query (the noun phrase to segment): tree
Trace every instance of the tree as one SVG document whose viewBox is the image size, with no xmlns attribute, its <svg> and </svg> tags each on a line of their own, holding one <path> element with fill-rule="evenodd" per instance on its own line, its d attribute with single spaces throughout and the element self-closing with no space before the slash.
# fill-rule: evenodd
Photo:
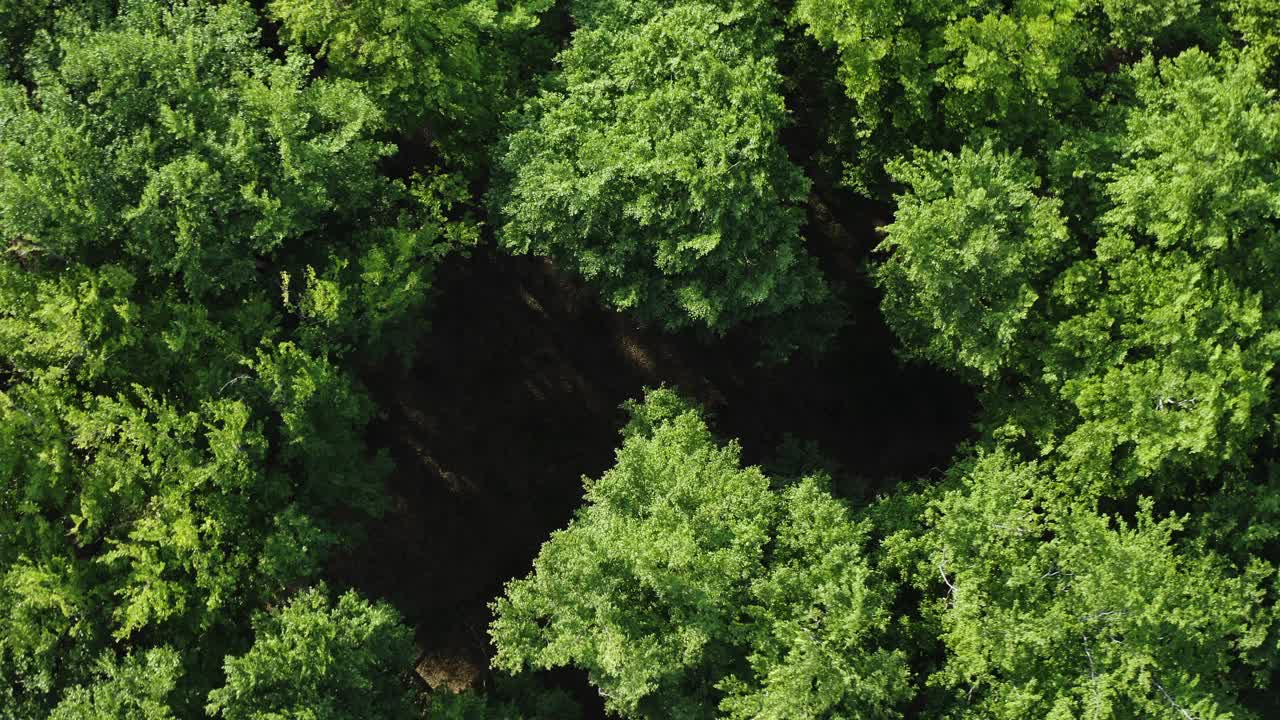
<svg viewBox="0 0 1280 720">
<path fill-rule="evenodd" d="M 751 673 L 726 681 L 721 709 L 730 718 L 772 718 L 851 717 L 884 718 L 900 717 L 901 705 L 912 693 L 906 653 L 889 638 L 891 590 L 867 560 L 868 525 L 851 521 L 847 507 L 829 494 L 824 484 L 811 477 L 783 490 L 779 499 L 783 514 L 774 531 L 767 574 L 752 583 L 747 618 L 754 631 L 749 641 Z"/>
<path fill-rule="evenodd" d="M 258 17 L 245 2 L 209 3 L 195 0 L 174 4 L 136 1 L 122 16 L 102 25 L 66 22 L 43 54 L 34 93 L 12 84 L 0 88 L 0 112 L 6 120 L 0 134 L 0 229 L 26 274 L 57 275 L 67 263 L 92 268 L 115 266 L 130 274 L 142 317 L 167 343 L 128 365 L 131 372 L 150 368 L 174 347 L 221 346 L 217 355 L 247 356 L 284 321 L 278 299 L 282 272 L 295 279 L 295 295 L 327 287 L 329 317 L 308 319 L 329 321 L 325 340 L 372 341 L 376 349 L 395 314 L 422 306 L 432 270 L 444 247 L 472 237 L 465 223 L 449 223 L 448 209 L 466 195 L 460 183 L 446 176 L 416 178 L 408 184 L 381 176 L 378 165 L 394 149 L 377 137 L 385 126 L 381 111 L 358 83 L 341 79 L 308 79 L 312 64 L 299 54 L 274 62 L 258 44 Z M 236 374 L 223 364 L 201 391 L 211 392 Z M 313 276 L 317 287 L 298 288 L 296 282 Z"/>
<path fill-rule="evenodd" d="M 1132 517 L 1099 513 L 1089 498 L 1066 493 L 1034 464 L 1021 464 L 1003 452 L 981 453 L 952 470 L 958 481 L 931 503 L 919 531 L 898 531 L 885 541 L 892 555 L 913 557 L 915 583 L 925 594 L 921 611 L 935 619 L 947 652 L 945 664 L 930 681 L 954 689 L 953 701 L 987 718 L 1049 717 L 1252 717 L 1241 704 L 1243 692 L 1266 675 L 1248 677 L 1247 668 L 1266 665 L 1273 618 L 1263 602 L 1273 568 L 1258 559 L 1238 568 L 1213 553 L 1174 539 L 1187 520 L 1177 516 L 1157 517 L 1150 499 L 1142 499 Z"/>
<path fill-rule="evenodd" d="M 883 164 L 915 147 L 932 150 L 952 149 L 966 142 L 975 146 L 983 139 L 997 139 L 1005 148 L 1037 143 L 1058 137 L 1061 123 L 1088 109 L 1083 93 L 1097 62 L 1099 39 L 1086 19 L 1085 3 L 1073 0 L 1011 6 L 996 2 L 918 2 L 914 0 L 801 0 L 795 4 L 793 19 L 824 46 L 835 50 L 839 57 L 838 75 L 854 105 L 850 120 L 862 145 L 848 167 L 849 181 L 858 189 L 871 193 L 880 187 Z"/>
<path fill-rule="evenodd" d="M 1135 66 L 1136 105 L 1119 110 L 1108 145 L 1121 149 L 1110 166 L 1077 168 L 1097 180 L 1069 188 L 1086 194 L 1074 202 L 1096 208 L 1067 221 L 1056 198 L 1042 189 L 1030 163 L 985 146 L 956 154 L 923 153 L 889 167 L 907 185 L 884 245 L 889 254 L 876 271 L 887 318 L 912 353 L 965 372 L 987 387 L 988 426 L 1062 460 L 1061 482 L 1123 496 L 1130 485 L 1141 482 L 1158 495 L 1176 495 L 1224 470 L 1240 469 L 1262 434 L 1270 413 L 1269 374 L 1276 361 L 1275 307 L 1278 176 L 1266 159 L 1280 151 L 1280 113 L 1261 80 L 1264 67 L 1256 54 L 1227 52 L 1217 59 L 1193 49 L 1174 59 Z"/>
<path fill-rule="evenodd" d="M 1041 289 L 1056 267 L 1071 251 L 1067 229 L 1055 198 L 1042 196 L 1032 165 L 1018 154 L 1000 153 L 987 143 L 977 150 L 965 148 L 959 153 L 919 153 L 910 161 L 892 162 L 888 171 L 909 189 L 899 197 L 894 222 L 886 228 L 886 238 L 878 249 L 887 256 L 876 270 L 875 279 L 884 292 L 882 308 L 888 322 L 906 343 L 908 352 L 985 380 L 1018 363 L 1016 353 L 1028 342 L 1028 326 Z"/>
<path fill-rule="evenodd" d="M 563 68 L 550 88 L 527 106 L 500 152 L 493 203 L 502 244 L 511 251 L 547 254 L 598 286 L 608 304 L 670 329 L 694 326 L 720 333 L 739 323 L 822 302 L 828 294 L 815 262 L 805 253 L 800 231 L 808 183 L 777 141 L 786 116 L 773 59 L 752 29 L 759 20 L 744 11 L 726 12 L 711 4 L 653 4 L 653 14 L 635 22 L 613 21 L 613 5 L 587 6 L 589 21 L 575 32 L 571 46 L 558 58 Z"/>
<path fill-rule="evenodd" d="M 660 389 L 633 406 L 616 466 L 596 481 L 587 481 L 587 505 L 542 548 L 530 577 L 510 583 L 496 605 L 491 633 L 498 651 L 494 664 L 506 670 L 573 665 L 587 670 L 611 709 L 628 717 L 713 718 L 717 707 L 729 717 L 806 717 L 844 714 L 887 717 L 908 692 L 904 657 L 878 645 L 889 618 L 883 590 L 860 555 L 866 532 L 848 520 L 847 511 L 811 478 L 779 493 L 758 469 L 740 467 L 738 446 L 717 444 L 702 418 L 670 391 Z"/>
<path fill-rule="evenodd" d="M 1205 253 L 1237 274 L 1265 272 L 1268 279 L 1276 272 L 1277 255 L 1270 247 L 1280 229 L 1280 206 L 1276 199 L 1280 173 L 1272 161 L 1280 143 L 1280 113 L 1275 92 L 1264 84 L 1266 65 L 1260 51 L 1224 51 L 1216 57 L 1194 48 L 1176 57 L 1158 62 L 1148 59 L 1134 68 L 1138 104 L 1127 113 L 1123 144 L 1125 155 L 1110 175 L 1106 193 L 1114 207 L 1106 216 L 1109 231 L 1149 239 L 1160 249 L 1178 248 Z"/>
<path fill-rule="evenodd" d="M 68 22 L 36 80 L 41 91 L 33 96 L 16 87 L 6 87 L 2 211 L 4 235 L 23 239 L 23 253 L 35 261 L 75 260 L 89 264 L 112 258 L 148 265 L 147 275 L 175 278 L 194 299 L 237 291 L 259 280 L 254 256 L 271 256 L 288 239 L 302 236 L 374 202 L 380 183 L 373 166 L 390 148 L 369 135 L 383 123 L 377 109 L 355 85 L 338 81 L 307 82 L 308 64 L 299 57 L 273 64 L 256 44 L 256 16 L 246 4 L 181 3 L 170 7 L 144 1 L 102 29 Z M 135 67 L 154 68 L 140 83 Z"/>
<path fill-rule="evenodd" d="M 1277 29 L 1280 25 L 1280 10 L 1265 0 L 1234 0 L 1231 4 L 1230 28 L 1240 36 L 1245 43 L 1269 62 L 1273 81 L 1270 86 L 1275 88 L 1275 77 L 1276 63 L 1280 58 L 1280 33 Z"/>
<path fill-rule="evenodd" d="M 1191 0 L 1160 0 L 1156 2 L 1140 4 L 1128 3 L 1121 0 L 1104 0 L 1102 7 L 1111 28 L 1111 41 L 1120 48 L 1147 49 L 1183 34 L 1192 34 L 1196 32 L 1213 37 L 1222 31 L 1216 26 L 1218 19 L 1214 17 L 1214 6 Z"/>
<path fill-rule="evenodd" d="M 1092 257 L 1069 268 L 1056 283 L 1052 301 L 1065 310 L 1045 359 L 1045 376 L 1081 416 L 1060 447 L 1073 460 L 1071 473 L 1099 476 L 1113 471 L 1126 480 L 1177 473 L 1178 480 L 1210 478 L 1223 469 L 1240 468 L 1261 435 L 1271 408 L 1269 373 L 1276 363 L 1278 336 L 1273 329 L 1277 310 L 1275 241 L 1280 237 L 1280 177 L 1268 159 L 1280 151 L 1280 110 L 1261 82 L 1262 66 L 1255 55 L 1226 53 L 1217 60 L 1193 49 L 1174 59 L 1141 64 L 1136 70 L 1139 104 L 1128 112 L 1122 142 L 1126 155 L 1109 173 L 1105 191 L 1112 208 L 1101 217 L 1103 231 Z"/>
<path fill-rule="evenodd" d="M 394 2 L 321 0 L 272 0 L 269 13 L 280 21 L 285 41 L 313 48 L 327 62 L 330 74 L 362 81 L 390 117 L 392 125 L 407 135 L 416 132 L 424 121 L 432 134 L 444 136 L 435 148 L 451 158 L 465 160 L 491 141 L 500 115 L 513 102 L 523 49 L 518 34 L 532 29 L 551 4 L 549 0 L 507 2 L 460 0 L 398 0 Z"/>
<path fill-rule="evenodd" d="M 99 678 L 92 686 L 73 688 L 53 711 L 50 720 L 175 720 L 167 697 L 173 692 L 182 665 L 177 653 L 169 647 L 148 650 L 142 657 L 128 656 L 118 661 L 108 656 L 103 658 L 98 665 Z"/>
<path fill-rule="evenodd" d="M 0 676 L 9 678 L 5 692 L 13 694 L 11 707 L 30 707 L 33 718 L 44 699 L 57 698 L 58 688 L 86 682 L 91 663 L 112 641 L 130 643 L 154 633 L 186 649 L 183 659 L 193 664 L 233 643 L 241 617 L 289 586 L 315 574 L 327 548 L 337 540 L 332 527 L 315 516 L 327 502 L 324 487 L 296 490 L 287 476 L 264 467 L 268 441 L 246 404 L 231 399 L 208 403 L 198 412 L 181 412 L 138 387 L 132 395 L 89 397 L 81 403 L 65 396 L 67 388 L 51 378 L 36 386 L 20 385 L 0 395 L 0 417 L 5 422 L 0 480 L 4 487 L 0 564 L 5 580 L 0 599 Z"/>
<path fill-rule="evenodd" d="M 242 656 L 226 658 L 226 684 L 209 695 L 208 713 L 227 720 L 268 720 L 276 718 L 304 718 L 320 720 L 417 718 L 406 677 L 411 673 L 416 656 L 411 630 L 402 624 L 399 614 L 385 603 L 371 604 L 350 590 L 331 603 L 323 586 L 302 592 L 272 613 L 258 615 L 254 623 L 254 645 Z"/>
<path fill-rule="evenodd" d="M 316 578 L 330 549 L 349 537 L 350 521 L 378 514 L 389 460 L 364 441 L 373 409 L 353 372 L 355 347 L 365 361 L 411 348 L 435 263 L 451 246 L 475 238 L 474 224 L 454 221 L 451 206 L 466 196 L 462 182 L 448 176 L 387 179 L 378 166 L 392 149 L 382 138 L 383 112 L 356 80 L 317 77 L 303 55 L 274 59 L 259 43 L 259 17 L 247 2 L 132 0 L 115 16 L 81 12 L 71 3 L 26 54 L 30 77 L 0 85 L 0 537 L 0 706 L 16 718 L 44 718 L 69 688 L 91 686 L 102 653 L 142 655 L 162 643 L 181 649 L 182 672 L 175 676 L 176 715 L 221 681 L 214 662 L 243 641 L 251 611 Z"/>
<path fill-rule="evenodd" d="M 1214 55 L 1195 48 L 1106 70 L 1112 91 L 1064 130 L 1068 141 L 1057 151 L 1023 144 L 1021 153 L 964 149 L 958 154 L 921 151 L 888 167 L 906 183 L 876 276 L 885 290 L 885 315 L 913 352 L 983 383 L 982 440 L 940 483 L 921 482 L 859 515 L 883 541 L 872 567 L 901 580 L 899 603 L 923 593 L 918 616 L 904 622 L 903 637 L 930 678 L 918 700 L 928 716 L 1041 717 L 1269 717 L 1275 709 L 1266 692 L 1275 667 L 1274 551 L 1276 546 L 1271 383 L 1276 362 L 1275 291 L 1277 116 L 1268 49 L 1223 47 Z M 1176 3 L 1103 5 L 1110 41 L 1129 48 L 1175 48 L 1192 37 L 1218 37 L 1222 8 Z"/>
<path fill-rule="evenodd" d="M 1255 293 L 1239 286 L 1226 274 L 1179 251 L 1166 254 L 1133 248 L 1127 241 L 1109 247 L 1103 263 L 1073 269 L 1071 279 L 1081 281 L 1069 291 L 1087 293 L 1077 316 L 1065 320 L 1055 329 L 1055 343 L 1046 355 L 1049 377 L 1059 380 L 1053 386 L 1075 410 L 1059 428 L 1067 476 L 1088 483 L 1119 481 L 1126 484 L 1152 479 L 1168 481 L 1165 492 L 1180 493 L 1189 481 L 1213 478 L 1219 471 L 1240 466 L 1261 434 L 1269 398 L 1267 373 L 1276 361 L 1277 335 L 1266 326 L 1264 310 Z M 1094 295 L 1104 271 L 1107 279 L 1105 292 Z"/>
<path fill-rule="evenodd" d="M 70 9 L 79 17 L 99 19 L 110 17 L 113 4 L 108 0 L 0 0 L 0 81 L 25 79 L 29 78 L 30 70 L 25 57 L 42 33 L 51 30 L 63 12 Z"/>
<path fill-rule="evenodd" d="M 1054 150 L 1100 122 L 1109 103 L 1128 94 L 1123 80 L 1115 71 L 1153 50 L 1172 54 L 1198 43 L 1213 48 L 1227 39 L 1224 4 L 1171 0 L 1149 3 L 1072 0 L 1012 4 L 993 0 L 933 2 L 926 0 L 798 0 L 791 17 L 816 39 L 839 55 L 838 75 L 854 105 L 851 121 L 862 144 L 848 168 L 849 181 L 856 189 L 877 194 L 883 185 L 883 164 L 915 148 L 937 151 L 994 140 L 1002 147 L 1021 148 L 1034 158 Z"/>
<path fill-rule="evenodd" d="M 1154 717 L 1207 720 L 1279 718 L 1280 402 L 1280 6 L 1273 0 L 794 0 L 386 0 L 0 0 L 0 719 L 5 720 L 271 720 L 569 718 L 582 713 L 567 693 L 543 686 L 538 670 L 579 668 L 619 717 L 695 719 Z M 585 484 L 584 504 L 492 605 L 497 672 L 468 692 L 427 692 L 414 677 L 415 633 L 392 606 L 330 583 L 351 572 L 343 556 L 394 499 L 377 398 L 419 352 L 437 266 L 452 252 L 482 239 L 481 196 L 497 243 L 514 252 L 543 254 L 642 324 L 735 342 L 707 350 L 713 366 L 756 336 L 771 360 L 830 335 L 841 308 L 803 237 L 809 227 L 829 235 L 832 268 L 847 268 L 866 244 L 844 244 L 842 198 L 894 211 L 870 270 L 832 281 L 873 280 L 906 356 L 946 367 L 977 387 L 981 409 L 952 469 L 902 483 L 865 505 L 855 456 L 833 462 L 770 418 L 748 418 L 749 438 L 788 437 L 770 463 L 746 467 L 739 443 L 716 437 L 704 413 L 669 389 L 630 403 L 613 467 Z M 741 386 L 731 397 L 779 398 L 794 370 L 760 393 Z M 722 401 L 736 420 L 774 410 Z M 452 280 L 516 281 L 463 268 Z"/>
</svg>

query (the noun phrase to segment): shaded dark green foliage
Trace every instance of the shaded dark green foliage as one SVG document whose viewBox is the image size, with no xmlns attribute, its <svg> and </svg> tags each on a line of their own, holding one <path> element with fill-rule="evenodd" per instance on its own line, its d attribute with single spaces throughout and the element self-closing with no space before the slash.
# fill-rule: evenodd
<svg viewBox="0 0 1280 720">
<path fill-rule="evenodd" d="M 27 53 L 32 88 L 10 83 L 0 89 L 0 233 L 6 245 L 0 268 L 0 474 L 0 571 L 5 579 L 0 596 L 0 702 L 14 717 L 42 717 L 65 686 L 90 683 L 98 657 L 106 650 L 172 643 L 190 667 L 179 701 L 197 704 L 224 652 L 240 642 L 249 612 L 319 572 L 328 551 L 348 533 L 335 519 L 369 517 L 384 504 L 380 485 L 389 463 L 363 441 L 372 408 L 350 368 L 354 350 L 371 359 L 408 346 L 407 316 L 424 305 L 435 259 L 475 230 L 445 217 L 463 191 L 446 176 L 421 177 L 408 184 L 382 177 L 378 164 L 393 150 L 382 138 L 385 112 L 358 82 L 312 77 L 311 60 L 299 54 L 275 61 L 258 43 L 260 17 L 246 4 L 124 2 L 118 18 L 61 13 L 52 39 Z"/>
<path fill-rule="evenodd" d="M 431 693 L 427 715 L 432 720 L 577 720 L 583 717 L 582 707 L 564 690 L 544 688 L 527 675 L 518 677 L 499 676 L 496 683 L 484 691 L 471 690 L 455 693 L 446 689 L 439 689 Z"/>
<path fill-rule="evenodd" d="M 538 23 L 538 15 L 552 6 L 552 0 L 477 1 L 473 0 L 355 0 L 273 0 L 268 4 L 270 16 L 280 21 L 286 42 L 311 48 L 326 62 L 330 75 L 361 80 L 373 98 L 384 108 L 394 126 L 406 133 L 425 133 L 440 154 L 463 164 L 483 161 L 484 147 L 492 141 L 500 116 L 521 97 L 522 65 L 546 50 L 526 36 Z"/>
</svg>

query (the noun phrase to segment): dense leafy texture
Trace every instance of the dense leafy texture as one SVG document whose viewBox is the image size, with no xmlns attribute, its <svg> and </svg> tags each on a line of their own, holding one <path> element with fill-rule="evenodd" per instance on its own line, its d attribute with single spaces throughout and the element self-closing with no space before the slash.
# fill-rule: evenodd
<svg viewBox="0 0 1280 720">
<path fill-rule="evenodd" d="M 882 305 L 888 321 L 919 353 L 940 364 L 989 378 L 1005 367 L 1027 339 L 1024 329 L 1045 277 L 1068 250 L 1068 233 L 1055 199 L 1037 196 L 1038 180 L 1027 162 L 1016 155 L 996 153 L 989 144 L 977 150 L 963 149 L 959 155 L 925 153 L 911 162 L 894 163 L 889 169 L 897 180 L 907 185 L 910 191 L 900 197 L 894 223 L 886 228 L 887 238 L 880 248 L 890 255 L 878 269 L 877 279 L 886 294 Z"/>
<path fill-rule="evenodd" d="M 208 710 L 212 716 L 232 720 L 266 720 L 276 718 L 305 718 L 317 720 L 354 720 L 358 718 L 403 719 L 416 717 L 407 686 L 399 678 L 411 667 L 416 654 L 410 629 L 403 625 L 396 610 L 384 604 L 372 604 L 349 591 L 331 603 L 323 587 L 302 592 L 276 611 L 255 618 L 255 642 L 246 654 L 226 661 L 226 685 L 210 693 Z"/>
<path fill-rule="evenodd" d="M 1176 516 L 1156 518 L 1150 500 L 1142 500 L 1133 519 L 1097 513 L 1090 501 L 1056 494 L 1035 465 L 1020 465 L 995 452 L 956 469 L 965 475 L 957 487 L 938 497 L 924 516 L 928 528 L 912 540 L 910 532 L 893 535 L 894 552 L 918 552 L 917 581 L 930 598 L 923 607 L 949 650 L 946 664 L 932 681 L 962 691 L 967 703 L 984 717 L 1162 717 L 1179 707 L 1197 717 L 1247 716 L 1220 668 L 1254 663 L 1273 619 L 1260 610 L 1270 569 L 1261 564 L 1235 568 L 1214 554 L 1173 541 L 1184 521 Z"/>
<path fill-rule="evenodd" d="M 797 0 L 792 16 L 809 34 L 839 55 L 838 75 L 854 105 L 851 121 L 861 142 L 848 166 L 850 182 L 866 191 L 880 185 L 883 163 L 915 147 L 936 150 L 998 137 L 1008 144 L 1048 151 L 1091 125 L 1116 92 L 1112 76 L 1117 66 L 1131 62 L 1144 52 L 1163 51 L 1199 41 L 1212 47 L 1224 38 L 1219 4 L 1177 0 L 1147 3 L 1076 0 L 1012 3 L 989 0 Z"/>
<path fill-rule="evenodd" d="M 587 506 L 543 547 L 530 577 L 512 583 L 496 606 L 497 618 L 491 630 L 498 649 L 497 665 L 510 670 L 571 664 L 587 669 L 610 707 L 631 717 L 713 717 L 717 704 L 729 717 L 813 717 L 833 714 L 884 715 L 906 692 L 907 668 L 900 654 L 877 646 L 887 621 L 885 597 L 861 555 L 864 532 L 851 522 L 844 507 L 810 477 L 779 493 L 756 468 L 741 468 L 737 446 L 718 444 L 697 412 L 688 408 L 670 391 L 661 389 L 635 408 L 614 468 L 587 486 Z"/>
<path fill-rule="evenodd" d="M 800 232 L 808 183 L 777 140 L 786 116 L 774 59 L 751 31 L 757 6 L 732 14 L 708 3 L 653 3 L 652 13 L 632 22 L 605 22 L 609 10 L 596 8 L 559 60 L 563 68 L 551 86 L 522 112 L 499 160 L 502 179 L 494 197 L 503 245 L 513 250 L 550 255 L 593 282 L 611 305 L 668 328 L 695 326 L 721 332 L 741 322 L 821 302 L 828 292 L 813 260 L 806 254 Z"/>
<path fill-rule="evenodd" d="M 332 520 L 340 505 L 348 517 L 366 517 L 383 506 L 380 484 L 388 463 L 365 446 L 362 433 L 373 411 L 345 361 L 356 342 L 371 358 L 398 346 L 404 315 L 423 305 L 433 261 L 451 240 L 467 238 L 443 214 L 461 191 L 445 177 L 418 180 L 412 188 L 381 176 L 377 165 L 391 148 L 378 138 L 383 114 L 357 83 L 310 78 L 310 61 L 301 55 L 274 61 L 258 43 L 258 16 L 246 3 L 135 2 L 109 21 L 64 12 L 54 42 L 30 53 L 34 89 L 10 83 L 0 89 L 0 235 L 6 243 L 0 266 L 0 498 L 0 572 L 6 580 L 0 593 L 0 704 L 15 717 L 43 717 L 64 687 L 91 682 L 93 662 L 115 642 L 145 650 L 157 638 L 182 648 L 183 663 L 207 668 L 242 636 L 249 611 L 319 572 L 328 549 L 344 535 Z M 178 674 L 193 692 L 217 680 L 201 673 Z"/>
<path fill-rule="evenodd" d="M 507 109 L 516 94 L 521 46 L 518 32 L 537 26 L 537 14 L 549 8 L 549 0 L 519 0 L 513 3 L 477 0 L 358 0 L 354 2 L 334 0 L 272 0 L 270 14 L 279 19 L 287 40 L 314 48 L 334 75 L 362 80 L 396 125 L 411 133 L 423 125 L 428 135 L 444 135 L 435 145 L 438 151 L 457 160 L 476 160 L 478 145 L 491 141 L 499 113 Z"/>
<path fill-rule="evenodd" d="M 173 691 L 181 663 L 178 654 L 170 648 L 159 648 L 149 651 L 142 657 L 128 657 L 118 663 L 104 659 L 99 668 L 97 680 L 91 686 L 73 688 L 52 712 L 51 720 L 124 720 L 131 717 L 140 720 L 173 720 L 174 716 L 169 705 L 168 697 Z"/>
<path fill-rule="evenodd" d="M 0 720 L 556 719 L 611 713 L 621 718 L 1084 718 L 1257 719 L 1280 717 L 1280 437 L 1274 380 L 1280 360 L 1280 8 L 1274 0 L 695 0 L 0 0 Z M 613 404 L 663 380 L 680 385 L 629 402 L 620 446 L 607 472 Z M 935 436 L 936 420 L 973 404 L 971 432 Z M 768 369 L 804 345 L 830 354 Z M 925 458 L 899 482 L 894 452 Z M 893 355 L 952 373 L 915 368 L 894 378 Z M 441 266 L 445 301 L 429 302 Z M 508 258 L 479 243 L 542 259 Z"/>
<path fill-rule="evenodd" d="M 1273 159 L 1280 150 L 1280 108 L 1260 80 L 1260 66 L 1253 55 L 1228 53 L 1216 60 L 1195 49 L 1173 59 L 1134 68 L 1138 104 L 1124 113 L 1116 144 L 1127 151 L 1100 174 L 1095 202 L 1108 208 L 1095 222 L 1068 230 L 1052 196 L 1039 197 L 1029 166 L 988 149 L 935 156 L 891 166 L 909 186 L 884 245 L 890 254 L 879 270 L 887 317 L 914 351 L 940 363 L 973 370 L 992 387 L 993 404 L 1005 405 L 1009 387 L 996 382 L 998 371 L 1017 372 L 1039 397 L 1057 396 L 1062 403 L 1024 404 L 1011 408 L 1004 433 L 1032 433 L 1045 452 L 1054 450 L 1064 458 L 1065 481 L 1078 486 L 1168 478 L 1205 478 L 1244 461 L 1272 414 L 1269 373 L 1276 361 L 1275 288 L 1278 188 Z"/>
</svg>

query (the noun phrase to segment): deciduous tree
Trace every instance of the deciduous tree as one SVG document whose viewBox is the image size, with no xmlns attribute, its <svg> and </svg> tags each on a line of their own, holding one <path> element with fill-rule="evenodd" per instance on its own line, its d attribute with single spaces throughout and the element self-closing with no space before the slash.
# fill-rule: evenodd
<svg viewBox="0 0 1280 720">
<path fill-rule="evenodd" d="M 862 557 L 865 533 L 813 477 L 778 492 L 758 469 L 741 467 L 737 445 L 718 443 L 698 413 L 667 389 L 650 393 L 643 404 L 634 405 L 615 467 L 587 485 L 587 503 L 568 526 L 543 546 L 530 577 L 512 582 L 495 606 L 497 616 L 491 630 L 498 652 L 495 663 L 506 670 L 571 665 L 586 669 L 612 709 L 628 717 L 708 718 L 717 716 L 793 718 L 838 715 L 889 717 L 908 693 L 906 658 L 880 644 L 889 619 L 885 589 Z"/>
<path fill-rule="evenodd" d="M 670 329 L 694 326 L 721 332 L 741 322 L 821 302 L 828 293 L 814 261 L 806 253 L 800 231 L 808 182 L 780 145 L 778 135 L 787 118 L 774 59 L 755 31 L 757 7 L 727 11 L 711 4 L 649 4 L 653 12 L 628 23 L 614 19 L 612 4 L 587 5 L 589 21 L 575 32 L 571 46 L 558 58 L 563 68 L 550 88 L 526 107 L 502 149 L 494 201 L 501 241 L 509 250 L 549 255 L 597 285 L 608 304 Z"/>
<path fill-rule="evenodd" d="M 255 618 L 255 642 L 246 654 L 226 659 L 226 684 L 209 694 L 209 715 L 228 720 L 273 720 L 277 718 L 306 718 L 310 720 L 407 720 L 418 717 L 407 680 L 416 657 L 411 630 L 401 622 L 399 614 L 385 603 L 369 603 L 350 590 L 331 603 L 323 586 L 302 592 L 280 608 Z"/>
</svg>

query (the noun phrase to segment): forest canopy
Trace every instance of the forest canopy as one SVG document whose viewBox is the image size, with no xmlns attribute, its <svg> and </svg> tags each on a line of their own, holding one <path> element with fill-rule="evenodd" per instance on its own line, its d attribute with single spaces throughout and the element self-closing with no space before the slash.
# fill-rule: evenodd
<svg viewBox="0 0 1280 720">
<path fill-rule="evenodd" d="M 1273 0 L 794 0 L 0 0 L 0 720 L 564 719 L 1075 718 L 1259 719 L 1280 717 L 1280 467 L 1280 8 Z M 934 463 L 898 463 L 885 436 Z M 948 411 L 964 416 L 959 433 L 931 430 Z"/>
</svg>

